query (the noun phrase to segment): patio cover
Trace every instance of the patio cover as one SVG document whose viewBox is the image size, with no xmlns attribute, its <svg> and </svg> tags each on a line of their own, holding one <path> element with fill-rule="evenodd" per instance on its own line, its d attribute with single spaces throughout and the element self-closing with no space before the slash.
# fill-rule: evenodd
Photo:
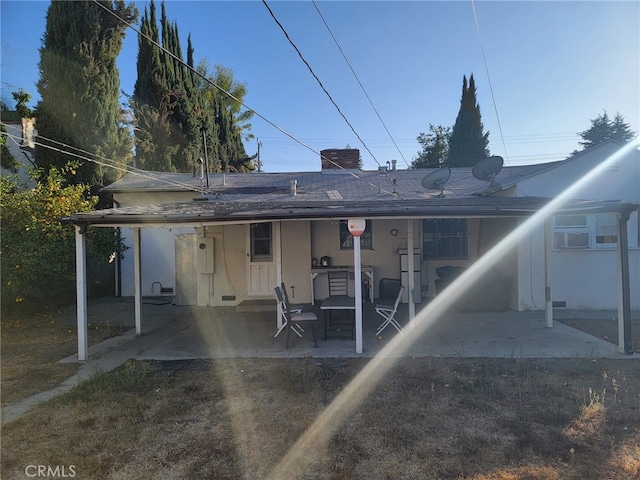
<svg viewBox="0 0 640 480">
<path fill-rule="evenodd" d="M 140 278 L 140 228 L 149 227 L 190 226 L 200 227 L 210 225 L 252 223 L 264 221 L 365 218 L 369 219 L 390 218 L 422 219 L 427 218 L 464 218 L 531 217 L 553 199 L 537 197 L 501 197 L 473 196 L 444 198 L 408 199 L 386 196 L 380 200 L 356 201 L 333 200 L 325 201 L 304 201 L 299 198 L 269 202 L 236 201 L 230 202 L 219 200 L 214 195 L 211 199 L 201 197 L 185 203 L 144 205 L 76 213 L 62 220 L 71 223 L 76 227 L 76 241 L 78 313 L 78 358 L 82 361 L 87 359 L 87 332 L 85 247 L 83 233 L 90 227 L 128 227 L 134 230 L 134 256 L 136 295 L 135 301 L 136 329 L 138 334 L 142 333 Z M 563 215 L 614 213 L 618 214 L 619 288 L 619 319 L 622 319 L 619 338 L 619 351 L 632 354 L 630 324 L 631 318 L 629 293 L 629 271 L 627 233 L 627 223 L 630 213 L 637 209 L 638 205 L 614 201 L 581 201 L 573 200 L 565 203 L 549 215 Z M 547 305 L 547 326 L 551 326 L 551 301 Z"/>
</svg>

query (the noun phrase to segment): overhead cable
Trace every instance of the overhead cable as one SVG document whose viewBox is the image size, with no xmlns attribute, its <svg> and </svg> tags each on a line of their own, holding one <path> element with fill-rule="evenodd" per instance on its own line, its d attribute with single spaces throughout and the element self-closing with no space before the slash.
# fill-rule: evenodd
<svg viewBox="0 0 640 480">
<path fill-rule="evenodd" d="M 60 145 L 60 148 L 37 141 L 33 141 L 35 145 L 86 161 L 138 176 L 184 189 L 199 192 L 200 189 L 192 185 L 167 179 L 161 178 L 153 173 L 127 165 L 120 165 L 114 160 L 99 156 L 70 145 L 45 137 L 39 135 L 37 138 Z M 16 143 L 23 138 L 16 135 L 3 132 L 1 133 L 6 136 Z M 81 153 L 75 153 L 67 149 L 75 150 Z M 87 154 L 97 158 L 86 157 Z"/>
<path fill-rule="evenodd" d="M 487 62 L 482 39 L 479 23 L 475 7 L 475 3 L 474 0 L 471 0 L 471 3 L 475 20 L 481 50 L 489 85 L 491 95 L 496 116 L 498 126 L 502 140 L 503 146 L 505 153 L 505 161 L 508 165 L 509 161 L 505 142 L 497 107 L 493 90 Z"/>
<path fill-rule="evenodd" d="M 371 156 L 378 166 L 381 166 L 377 159 L 346 117 L 316 74 L 301 52 L 292 40 L 283 26 L 278 20 L 265 0 L 261 0 L 268 10 L 273 19 L 280 28 L 289 42 L 295 50 L 300 58 L 307 67 L 311 74 L 334 106 L 361 143 Z"/>
<path fill-rule="evenodd" d="M 410 166 L 390 132 L 363 85 L 340 45 L 314 0 L 311 1 L 328 31 L 342 55 L 363 92 L 384 128 L 406 165 L 410 168 Z"/>
<path fill-rule="evenodd" d="M 318 152 L 255 110 L 250 107 L 226 90 L 189 65 L 180 58 L 165 48 L 147 35 L 143 34 L 141 31 L 96 0 L 91 0 L 95 3 L 116 18 L 130 29 L 134 31 L 139 35 L 147 40 L 153 45 L 188 69 L 201 79 L 206 82 L 273 127 L 296 142 L 296 143 L 317 155 L 322 159 L 332 164 L 337 168 L 342 170 L 346 173 L 362 181 L 371 187 L 383 193 L 396 197 L 398 194 L 382 189 L 377 185 L 363 179 L 353 172 L 347 169 Z"/>
</svg>

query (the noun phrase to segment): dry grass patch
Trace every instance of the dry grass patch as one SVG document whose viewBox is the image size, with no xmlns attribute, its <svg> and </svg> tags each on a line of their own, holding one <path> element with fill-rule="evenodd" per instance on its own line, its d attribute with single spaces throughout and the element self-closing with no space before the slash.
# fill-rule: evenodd
<svg viewBox="0 0 640 480">
<path fill-rule="evenodd" d="M 17 318 L 3 318 L 0 325 L 1 345 L 1 406 L 16 402 L 35 394 L 55 387 L 75 373 L 78 367 L 72 364 L 61 364 L 55 363 L 77 352 L 77 328 L 75 324 L 75 311 L 71 307 Z M 113 324 L 108 315 L 96 315 L 89 318 L 89 328 L 88 332 L 89 344 L 93 345 L 127 330 L 123 326 Z"/>
<path fill-rule="evenodd" d="M 536 479 L 638 479 L 640 426 L 640 380 L 636 360 L 526 360 L 409 358 L 400 360 L 324 446 L 318 443 L 311 456 L 295 465 L 290 478 L 321 479 Z M 170 478 L 267 479 L 282 458 L 343 387 L 364 367 L 364 359 L 240 359 L 178 362 L 131 362 L 111 373 L 102 373 L 3 428 L 2 478 L 24 478 L 24 467 L 30 464 L 73 465 L 82 479 L 145 479 Z M 612 392 L 615 378 L 616 395 L 590 396 L 588 392 Z"/>
</svg>

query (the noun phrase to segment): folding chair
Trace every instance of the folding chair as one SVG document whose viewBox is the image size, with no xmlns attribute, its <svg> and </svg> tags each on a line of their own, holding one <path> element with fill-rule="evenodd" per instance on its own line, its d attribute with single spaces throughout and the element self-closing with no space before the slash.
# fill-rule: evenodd
<svg viewBox="0 0 640 480">
<path fill-rule="evenodd" d="M 332 330 L 336 327 L 335 331 L 349 331 L 353 340 L 355 322 L 355 318 L 350 315 L 350 311 L 346 310 L 342 312 L 334 318 L 334 314 L 340 311 L 336 310 L 328 310 L 325 314 L 325 340 L 329 330 Z M 329 294 L 330 297 L 341 296 L 348 297 L 348 271 L 327 271 Z"/>
<path fill-rule="evenodd" d="M 376 335 L 379 335 L 389 324 L 393 325 L 400 334 L 404 335 L 402 328 L 395 318 L 398 306 L 402 297 L 402 294 L 404 290 L 404 286 L 401 285 L 394 303 L 393 305 L 387 304 L 376 304 L 375 309 L 376 313 L 382 316 L 384 320 L 377 329 Z"/>
<path fill-rule="evenodd" d="M 317 347 L 316 326 L 318 318 L 314 312 L 302 312 L 292 313 L 291 306 L 288 301 L 288 296 L 285 288 L 275 287 L 275 291 L 278 299 L 282 298 L 285 307 L 284 310 L 286 317 L 287 334 L 286 335 L 286 348 L 289 348 L 290 338 L 290 331 L 293 330 L 298 336 L 302 337 L 303 330 L 300 324 L 305 322 L 312 323 L 312 334 L 314 346 Z"/>
<path fill-rule="evenodd" d="M 287 293 L 286 288 L 283 283 L 281 287 L 275 287 L 274 291 L 275 291 L 280 307 L 282 317 L 281 324 L 274 336 L 275 339 L 287 326 L 288 322 L 286 312 L 286 302 L 288 302 L 288 297 Z M 301 313 L 303 309 L 303 305 L 289 305 L 291 313 Z M 295 333 L 301 338 L 304 330 L 301 326 L 297 325 L 292 326 Z"/>
</svg>

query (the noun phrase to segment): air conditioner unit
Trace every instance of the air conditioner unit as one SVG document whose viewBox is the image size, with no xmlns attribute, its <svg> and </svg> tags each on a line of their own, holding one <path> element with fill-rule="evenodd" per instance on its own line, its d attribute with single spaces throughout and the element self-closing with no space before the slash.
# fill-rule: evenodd
<svg viewBox="0 0 640 480">
<path fill-rule="evenodd" d="M 557 249 L 584 249 L 590 247 L 590 235 L 588 230 L 580 229 L 580 230 L 556 232 L 554 234 L 554 247 Z"/>
</svg>

